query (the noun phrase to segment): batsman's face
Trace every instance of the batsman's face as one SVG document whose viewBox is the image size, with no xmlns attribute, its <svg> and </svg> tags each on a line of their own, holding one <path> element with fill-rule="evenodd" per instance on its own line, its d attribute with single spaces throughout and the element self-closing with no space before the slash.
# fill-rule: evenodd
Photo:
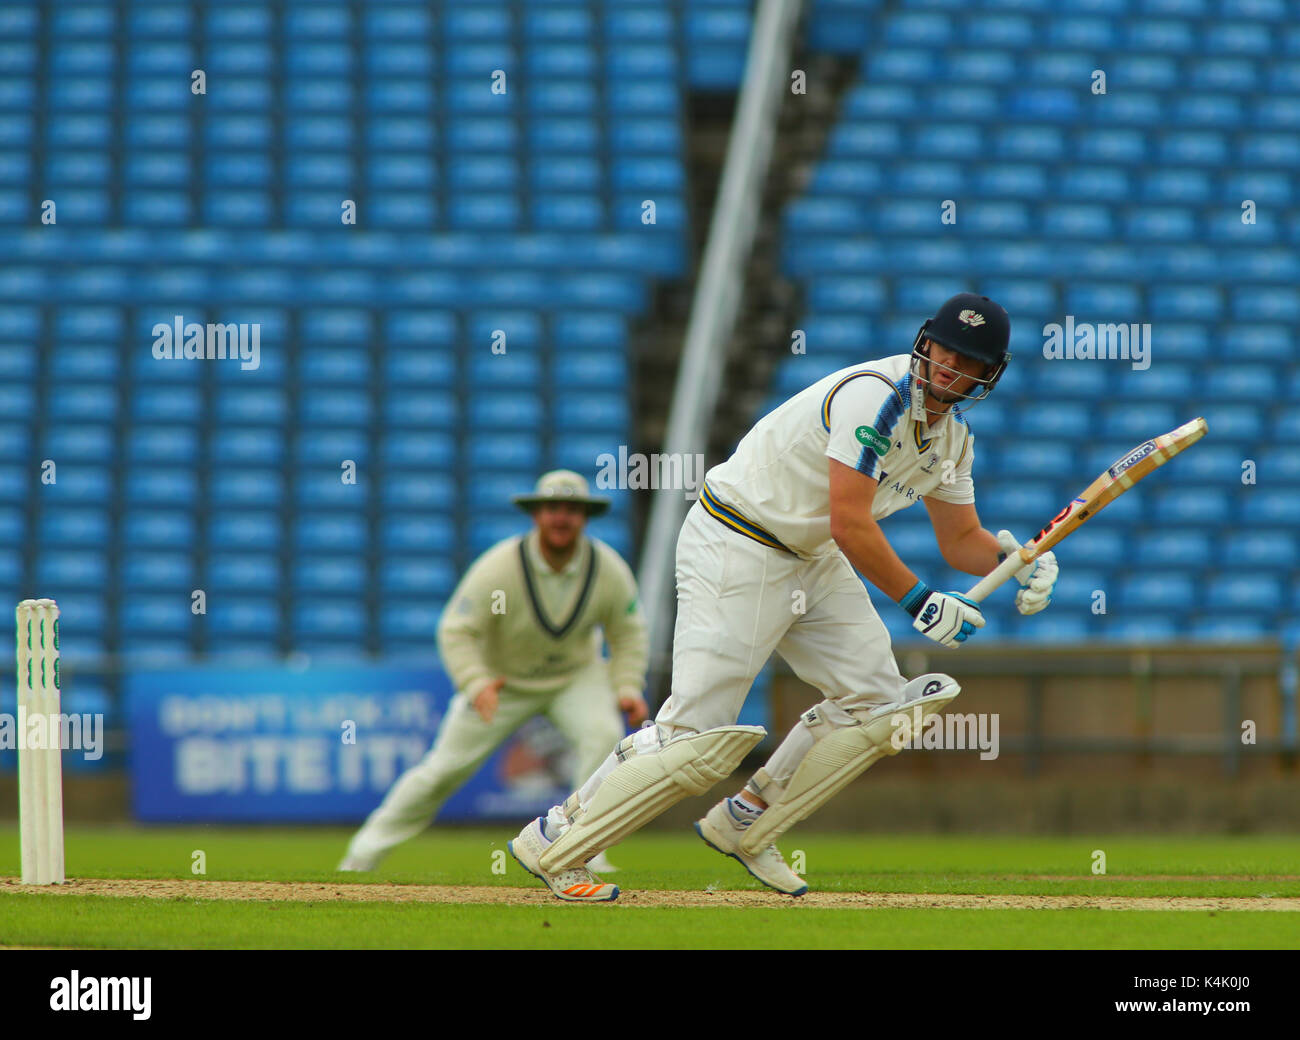
<svg viewBox="0 0 1300 1040">
<path fill-rule="evenodd" d="M 975 377 L 981 377 L 986 366 L 978 359 L 965 356 L 932 341 L 928 341 L 930 362 L 927 392 L 938 401 L 947 404 L 962 400 L 962 396 L 970 393 L 975 385 Z"/>
<path fill-rule="evenodd" d="M 552 551 L 562 553 L 572 548 L 584 530 L 586 519 L 586 511 L 583 506 L 572 503 L 547 503 L 536 508 L 534 512 L 535 526 L 544 545 Z"/>
</svg>

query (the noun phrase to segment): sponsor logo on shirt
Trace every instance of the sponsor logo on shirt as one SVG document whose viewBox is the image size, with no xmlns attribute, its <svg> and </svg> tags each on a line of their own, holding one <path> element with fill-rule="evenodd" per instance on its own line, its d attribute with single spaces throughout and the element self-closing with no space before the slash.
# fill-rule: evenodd
<svg viewBox="0 0 1300 1040">
<path fill-rule="evenodd" d="M 865 425 L 857 428 L 855 434 L 860 443 L 871 448 L 877 455 L 883 457 L 889 449 L 890 445 L 889 439 L 870 426 Z"/>
</svg>

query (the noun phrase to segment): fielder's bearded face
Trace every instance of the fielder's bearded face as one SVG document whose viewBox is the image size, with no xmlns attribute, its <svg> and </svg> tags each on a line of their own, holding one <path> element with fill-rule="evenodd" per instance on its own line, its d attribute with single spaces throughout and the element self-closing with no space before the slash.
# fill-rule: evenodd
<svg viewBox="0 0 1300 1040">
<path fill-rule="evenodd" d="M 554 552 L 563 553 L 572 548 L 582 533 L 586 523 L 587 515 L 585 507 L 577 503 L 543 503 L 533 511 L 534 521 L 544 546 Z"/>
<path fill-rule="evenodd" d="M 931 340 L 927 340 L 929 364 L 924 379 L 927 394 L 937 402 L 948 405 L 964 400 L 975 386 L 977 378 L 983 375 L 986 365 L 980 360 L 960 354 Z"/>
</svg>

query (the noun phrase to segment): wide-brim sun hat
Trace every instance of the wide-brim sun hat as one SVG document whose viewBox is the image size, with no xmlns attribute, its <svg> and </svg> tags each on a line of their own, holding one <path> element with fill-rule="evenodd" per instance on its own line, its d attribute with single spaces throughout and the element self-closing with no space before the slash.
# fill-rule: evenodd
<svg viewBox="0 0 1300 1040">
<path fill-rule="evenodd" d="M 585 507 L 588 516 L 598 516 L 609 510 L 610 500 L 591 496 L 588 481 L 577 472 L 566 470 L 557 470 L 543 474 L 538 480 L 534 490 L 531 494 L 513 496 L 512 502 L 529 513 L 540 505 L 559 503 L 577 504 Z"/>
</svg>

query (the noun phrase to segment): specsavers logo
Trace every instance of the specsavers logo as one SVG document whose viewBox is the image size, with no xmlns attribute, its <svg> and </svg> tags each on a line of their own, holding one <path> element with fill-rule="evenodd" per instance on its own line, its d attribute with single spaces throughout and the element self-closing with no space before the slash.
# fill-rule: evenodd
<svg viewBox="0 0 1300 1040">
<path fill-rule="evenodd" d="M 872 427 L 864 425 L 857 428 L 855 434 L 860 443 L 869 447 L 879 456 L 883 457 L 889 449 L 890 441 Z"/>
</svg>

